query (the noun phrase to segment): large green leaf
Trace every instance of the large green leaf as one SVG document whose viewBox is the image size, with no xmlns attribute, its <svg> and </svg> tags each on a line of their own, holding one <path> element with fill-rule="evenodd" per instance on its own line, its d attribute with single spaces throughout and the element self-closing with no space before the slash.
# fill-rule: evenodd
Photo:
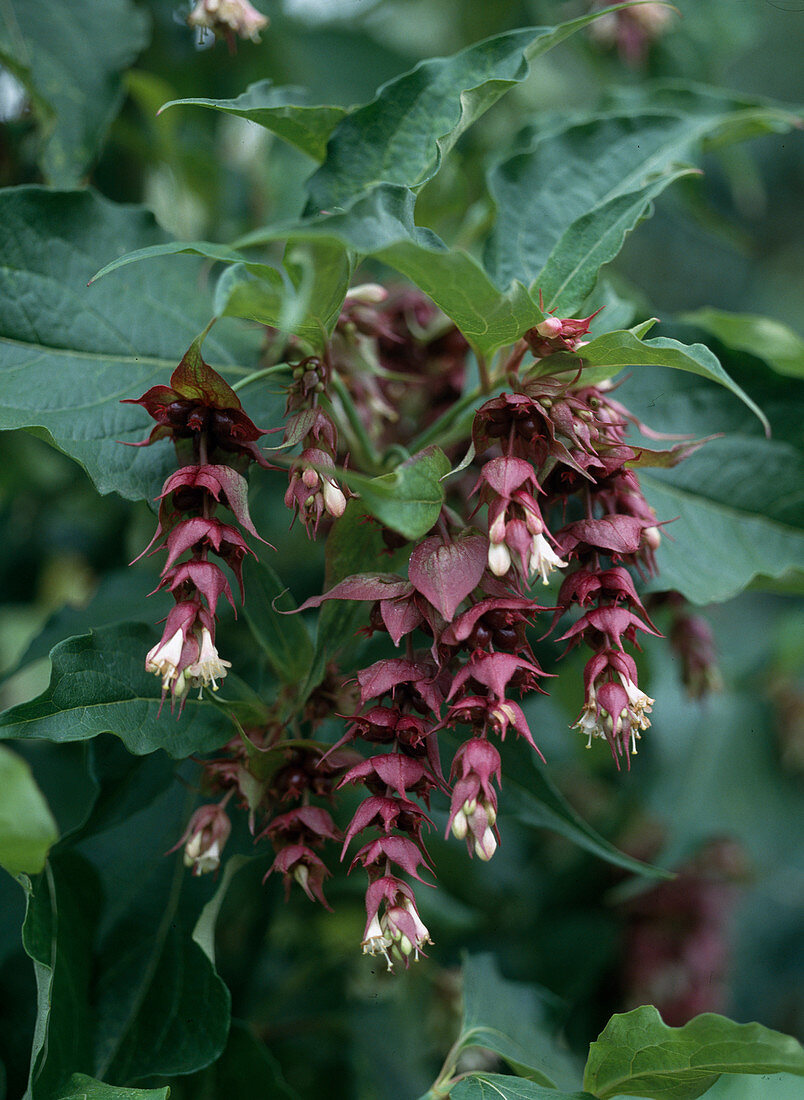
<svg viewBox="0 0 804 1100">
<path fill-rule="evenodd" d="M 72 1075 L 65 1085 L 59 1090 L 54 1100 L 168 1100 L 170 1093 L 169 1087 L 150 1089 L 142 1089 L 130 1088 L 108 1085 L 86 1075 L 78 1073 Z"/>
<path fill-rule="evenodd" d="M 389 183 L 418 188 L 437 172 L 443 158 L 464 131 L 508 90 L 528 76 L 528 62 L 561 42 L 597 18 L 598 12 L 552 27 L 531 27 L 499 34 L 468 47 L 452 57 L 429 59 L 380 88 L 374 100 L 347 115 L 337 126 L 328 144 L 326 161 L 309 182 L 310 208 L 316 212 L 341 207 L 377 184 Z"/>
<path fill-rule="evenodd" d="M 612 376 L 625 367 L 654 366 L 667 367 L 691 373 L 719 383 L 740 398 L 755 414 L 769 433 L 767 417 L 748 394 L 732 380 L 710 349 L 701 344 L 686 345 L 675 340 L 662 337 L 646 340 L 640 339 L 643 326 L 633 330 L 623 330 L 607 333 L 594 339 L 573 355 L 551 356 L 540 369 L 544 372 L 558 370 L 577 371 L 580 366 L 592 368 L 586 376 L 590 382 L 606 375 Z"/>
<path fill-rule="evenodd" d="M 204 98 L 193 98 L 168 101 L 160 109 L 159 114 L 173 106 L 200 106 L 243 118 L 262 126 L 319 161 L 324 160 L 328 139 L 334 128 L 347 112 L 343 108 L 335 106 L 311 105 L 304 102 L 309 95 L 306 89 L 292 86 L 274 86 L 271 80 L 265 79 L 252 84 L 239 96 L 233 99 L 219 100 Z"/>
<path fill-rule="evenodd" d="M 225 1046 L 229 1025 L 229 992 L 210 960 L 178 918 L 179 884 L 187 873 L 176 859 L 174 885 L 167 894 L 138 898 L 105 939 L 100 959 L 101 975 L 96 985 L 95 1001 L 98 1023 L 95 1038 L 95 1072 L 101 1077 L 121 1083 L 145 1077 L 189 1073 L 212 1063 Z"/>
<path fill-rule="evenodd" d="M 801 448 L 802 397 L 794 383 L 757 366 L 743 374 L 770 417 L 774 435 L 769 441 L 751 433 L 757 426 L 739 403 L 698 377 L 674 371 L 633 372 L 619 392 L 625 405 L 657 431 L 690 433 L 720 431 L 728 434 L 713 441 L 672 469 L 639 471 L 640 482 L 660 521 L 668 521 L 658 553 L 659 575 L 652 583 L 653 588 L 676 588 L 697 604 L 729 599 L 750 584 L 802 589 L 804 553 L 804 495 L 801 491 L 804 463 Z"/>
<path fill-rule="evenodd" d="M 533 284 L 532 293 L 541 292 L 545 308 L 564 316 L 575 314 L 595 287 L 601 267 L 608 263 L 618 255 L 628 234 L 644 217 L 652 202 L 670 183 L 691 173 L 687 168 L 668 168 L 638 190 L 618 195 L 572 223 L 559 240 Z"/>
<path fill-rule="evenodd" d="M 3 793 L 0 802 L 0 865 L 13 874 L 36 874 L 42 871 L 49 850 L 58 838 L 58 829 L 46 801 L 36 783 L 26 762 L 4 747 L 0 746 L 0 789 Z"/>
<path fill-rule="evenodd" d="M 732 313 L 711 308 L 705 308 L 681 315 L 679 319 L 715 336 L 717 340 L 734 350 L 748 353 L 763 360 L 780 374 L 800 379 L 804 377 L 804 342 L 799 335 L 786 325 L 773 318 L 750 314 Z"/>
<path fill-rule="evenodd" d="M 100 909 L 100 892 L 97 877 L 87 862 L 72 853 L 52 860 L 45 872 L 32 883 L 26 879 L 21 880 L 27 895 L 27 909 L 22 931 L 23 947 L 33 961 L 37 988 L 37 1014 L 32 1048 L 29 1084 L 24 1100 L 50 1100 L 58 1084 L 75 1071 L 92 1071 L 92 1021 L 90 1001 L 90 984 L 92 976 L 92 946 Z"/>
<path fill-rule="evenodd" d="M 508 981 L 500 976 L 492 955 L 476 955 L 466 959 L 463 969 L 464 1015 L 460 1035 L 454 1050 L 464 1050 L 475 1047 L 491 1050 L 498 1055 L 520 1076 L 549 1087 L 565 1086 L 572 1088 L 578 1075 L 569 1058 L 558 1048 L 548 1023 L 545 997 L 536 987 Z"/>
<path fill-rule="evenodd" d="M 242 711 L 242 705 L 228 703 L 225 709 L 189 693 L 181 717 L 172 716 L 167 701 L 162 708 L 159 678 L 144 672 L 144 656 L 156 639 L 155 632 L 141 623 L 102 628 L 89 634 L 66 640 L 53 649 L 51 679 L 48 688 L 34 700 L 9 709 L 0 719 L 0 738 L 42 739 L 59 742 L 84 740 L 109 731 L 121 739 L 131 753 L 141 755 L 162 748 L 175 758 L 211 751 L 226 742 L 234 733 L 228 711 Z"/>
<path fill-rule="evenodd" d="M 618 254 L 627 234 L 647 212 L 650 202 L 699 155 L 706 138 L 717 138 L 719 145 L 764 132 L 787 129 L 797 121 L 789 112 L 761 103 L 697 89 L 676 88 L 672 100 L 658 92 L 638 108 L 557 126 L 553 120 L 547 133 L 536 133 L 516 154 L 493 169 L 488 184 L 498 208 L 498 219 L 485 251 L 488 271 L 502 287 L 517 278 L 534 291 L 542 289 L 546 306 L 563 314 L 575 313 L 593 286 L 600 267 Z"/>
<path fill-rule="evenodd" d="M 463 1077 L 450 1090 L 450 1100 L 594 1100 L 589 1093 L 577 1091 L 567 1092 L 544 1086 L 525 1079 L 497 1074 L 481 1073 L 473 1073 Z"/>
<path fill-rule="evenodd" d="M 659 520 L 675 520 L 665 528 L 657 559 L 660 573 L 657 587 L 677 589 L 692 603 L 705 604 L 730 599 L 754 581 L 769 577 L 782 582 L 790 590 L 804 591 L 804 531 L 768 518 L 763 508 L 751 504 L 741 493 L 742 483 L 731 475 L 734 468 L 747 470 L 746 455 L 740 455 L 738 467 L 720 466 L 710 454 L 709 461 L 688 459 L 689 466 L 679 476 L 689 483 L 694 471 L 701 475 L 696 483 L 683 486 L 659 480 L 655 473 L 640 473 L 640 483 Z M 740 440 L 732 440 L 728 449 L 733 452 L 739 450 Z M 769 482 L 767 486 L 769 501 L 776 488 Z M 763 472 L 755 468 L 749 472 L 754 478 Z M 790 483 L 786 470 L 783 484 Z"/>
<path fill-rule="evenodd" d="M 87 288 L 88 279 L 108 257 L 164 239 L 152 216 L 142 208 L 114 205 L 92 192 L 58 194 L 41 188 L 24 187 L 0 193 L 0 250 L 5 258 L 0 277 L 0 428 L 37 428 L 87 470 L 101 493 L 116 491 L 132 500 L 154 496 L 175 461 L 172 445 L 164 441 L 146 449 L 120 445 L 144 439 L 153 423 L 141 408 L 120 403 L 123 398 L 138 397 L 151 385 L 165 381 L 212 314 L 210 296 L 198 288 L 199 265 L 179 269 L 168 261 L 153 264 L 116 282 Z M 242 333 L 226 320 L 205 338 L 205 356 L 232 381 L 246 374 L 257 358 L 259 335 Z M 281 418 L 281 398 L 266 393 L 263 408 L 248 408 L 262 428 Z"/>
<path fill-rule="evenodd" d="M 584 1087 L 602 1100 L 620 1095 L 660 1097 L 664 1100 L 696 1100 L 724 1073 L 772 1074 L 784 1072 L 804 1075 L 804 1051 L 797 1040 L 754 1023 L 743 1025 L 709 1012 L 696 1017 L 680 1028 L 665 1025 L 656 1007 L 644 1006 L 627 1013 L 614 1015 L 596 1041 L 592 1043 L 584 1077 Z"/>
<path fill-rule="evenodd" d="M 40 161 L 45 178 L 56 187 L 71 187 L 81 182 L 95 158 L 106 131 L 122 103 L 121 71 L 131 65 L 148 40 L 148 17 L 130 0 L 84 0 L 80 3 L 65 3 L 61 0 L 7 0 L 0 7 L 0 60 L 22 81 L 31 96 L 43 143 Z"/>
</svg>

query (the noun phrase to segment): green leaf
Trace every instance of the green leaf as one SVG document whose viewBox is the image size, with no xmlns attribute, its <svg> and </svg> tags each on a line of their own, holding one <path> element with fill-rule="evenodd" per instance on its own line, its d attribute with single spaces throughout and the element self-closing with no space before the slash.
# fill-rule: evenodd
<svg viewBox="0 0 804 1100">
<path fill-rule="evenodd" d="M 283 612 L 295 609 L 295 602 L 286 595 L 287 587 L 268 564 L 249 560 L 246 564 L 244 576 L 248 597 L 244 612 L 255 639 L 263 649 L 276 675 L 283 683 L 294 684 L 304 680 L 309 672 L 313 657 L 313 646 L 303 620 L 298 616 L 279 613 L 275 605 L 280 605 Z"/>
<path fill-rule="evenodd" d="M 591 371 L 584 378 L 590 382 L 597 381 L 606 375 L 611 376 L 624 367 L 663 366 L 692 373 L 718 383 L 731 391 L 758 417 L 767 433 L 770 429 L 766 416 L 747 393 L 732 380 L 710 349 L 701 344 L 686 345 L 672 339 L 661 337 L 642 341 L 637 329 L 610 332 L 596 338 L 572 355 L 551 356 L 541 369 L 543 373 L 559 370 L 577 371 L 579 367 L 600 369 Z"/>
<path fill-rule="evenodd" d="M 679 320 L 691 324 L 715 337 L 723 344 L 736 351 L 746 352 L 763 360 L 781 375 L 797 378 L 804 378 L 804 340 L 789 327 L 773 318 L 749 314 L 731 313 L 711 308 L 706 308 L 680 315 Z"/>
<path fill-rule="evenodd" d="M 0 789 L 3 793 L 0 802 L 0 865 L 12 874 L 36 874 L 42 871 L 49 850 L 58 838 L 58 828 L 45 799 L 38 787 L 26 762 L 4 747 L 0 747 Z"/>
<path fill-rule="evenodd" d="M 768 440 L 749 433 L 757 427 L 743 406 L 706 381 L 688 374 L 660 369 L 649 372 L 633 372 L 619 391 L 623 403 L 656 431 L 693 433 L 714 429 L 727 435 L 712 441 L 671 470 L 639 470 L 640 484 L 659 521 L 667 521 L 657 556 L 659 575 L 649 584 L 653 590 L 678 589 L 693 603 L 702 604 L 730 599 L 749 585 L 778 585 L 803 590 L 804 528 L 804 457 L 800 448 L 802 406 L 800 386 L 758 367 L 746 373 L 771 420 L 774 438 Z M 629 442 L 638 447 L 642 439 L 634 432 Z"/>
<path fill-rule="evenodd" d="M 102 628 L 89 634 L 65 640 L 53 649 L 50 686 L 36 699 L 9 709 L 0 718 L 0 738 L 39 738 L 56 742 L 84 740 L 109 731 L 122 740 L 129 752 L 140 755 L 162 748 L 176 759 L 210 751 L 225 743 L 234 733 L 230 717 L 222 709 L 205 698 L 200 700 L 189 694 L 181 717 L 171 716 L 168 702 L 161 711 L 160 679 L 144 671 L 144 656 L 156 639 L 156 633 L 143 624 L 126 624 Z M 235 712 L 237 704 L 226 704 Z"/>
<path fill-rule="evenodd" d="M 155 496 L 176 458 L 168 441 L 144 449 L 120 445 L 145 439 L 153 423 L 143 409 L 120 403 L 123 398 L 137 398 L 153 384 L 165 382 L 212 313 L 210 297 L 198 288 L 198 264 L 178 270 L 166 260 L 109 284 L 86 288 L 87 281 L 107 257 L 164 239 L 150 214 L 138 207 L 118 207 L 90 192 L 60 194 L 31 186 L 0 192 L 0 249 L 5 257 L 0 277 L 0 428 L 43 428 L 51 442 L 85 467 L 101 493 L 116 491 L 132 500 Z M 243 334 L 228 321 L 217 324 L 204 343 L 213 366 L 232 381 L 247 374 L 258 355 L 259 334 Z M 247 409 L 264 428 L 281 419 L 281 396 L 266 395 L 263 409 Z"/>
<path fill-rule="evenodd" d="M 589 1093 L 576 1091 L 567 1092 L 544 1086 L 525 1079 L 497 1074 L 481 1073 L 474 1073 L 461 1078 L 450 1090 L 450 1100 L 594 1100 Z"/>
<path fill-rule="evenodd" d="M 735 468 L 754 478 L 765 476 L 761 467 L 750 469 L 748 459 L 753 449 L 748 443 L 745 454 L 737 454 L 738 465 L 717 464 L 712 453 L 690 467 L 696 455 L 672 472 L 684 482 L 679 485 L 659 480 L 654 474 L 639 473 L 641 486 L 658 519 L 676 521 L 663 528 L 663 537 L 657 556 L 660 587 L 676 589 L 693 603 L 704 605 L 732 598 L 756 579 L 771 578 L 784 581 L 798 591 L 804 591 L 804 532 L 789 525 L 769 519 L 763 508 L 742 494 L 742 483 L 733 479 Z M 741 440 L 735 438 L 725 445 L 732 455 L 739 451 Z M 766 484 L 768 502 L 775 496 L 777 487 L 770 480 Z M 788 471 L 783 470 L 782 486 L 789 483 Z M 691 483 L 694 472 L 700 476 L 696 483 Z"/>
<path fill-rule="evenodd" d="M 585 850 L 609 863 L 647 878 L 664 879 L 673 878 L 672 874 L 628 855 L 614 846 L 588 824 L 567 801 L 549 777 L 547 770 L 533 758 L 531 750 L 516 746 L 506 747 L 506 759 L 519 766 L 510 768 L 506 780 L 506 790 L 512 793 L 510 806 L 519 821 L 531 827 L 549 829 L 567 838 Z"/>
<path fill-rule="evenodd" d="M 463 969 L 464 1015 L 460 1034 L 456 1047 L 460 1051 L 476 1047 L 490 1050 L 497 1054 L 520 1076 L 551 1088 L 561 1085 L 572 1087 L 577 1074 L 567 1055 L 560 1050 L 547 1024 L 546 997 L 536 987 L 506 980 L 498 974 L 493 955 L 486 954 L 467 957 Z"/>
<path fill-rule="evenodd" d="M 85 0 L 78 4 L 66 4 L 61 0 L 38 0 L 34 5 L 24 0 L 9 0 L 0 7 L 0 60 L 16 75 L 29 91 L 38 120 L 43 148 L 39 159 L 45 179 L 56 187 L 68 188 L 81 183 L 95 158 L 107 130 L 123 101 L 120 72 L 130 66 L 148 42 L 148 17 L 131 0 Z"/>
<path fill-rule="evenodd" d="M 213 965 L 215 964 L 215 933 L 218 917 L 233 877 L 242 867 L 250 861 L 250 857 L 237 854 L 228 858 L 225 863 L 223 873 L 213 896 L 204 906 L 193 929 L 192 937 Z"/>
<path fill-rule="evenodd" d="M 619 195 L 574 222 L 561 237 L 533 284 L 532 293 L 541 292 L 547 309 L 563 316 L 575 314 L 595 287 L 601 267 L 613 260 L 619 253 L 629 232 L 645 217 L 653 199 L 673 182 L 692 173 L 693 169 L 681 168 L 675 170 L 667 169 L 657 179 L 635 191 Z"/>
<path fill-rule="evenodd" d="M 198 1100 L 202 1098 L 228 1098 L 266 1100 L 300 1100 L 299 1094 L 286 1083 L 279 1065 L 264 1044 L 257 1039 L 246 1024 L 235 1020 L 232 1024 L 226 1048 L 213 1065 L 197 1074 L 175 1081 L 171 1087 L 171 1100 Z"/>
<path fill-rule="evenodd" d="M 553 27 L 533 27 L 502 33 L 470 46 L 451 57 L 430 59 L 380 88 L 374 100 L 347 115 L 337 126 L 328 144 L 326 161 L 309 182 L 309 208 L 317 212 L 345 206 L 358 195 L 383 182 L 418 188 L 437 173 L 443 158 L 464 131 L 512 87 L 527 78 L 530 62 L 598 18 L 598 12 Z"/>
<path fill-rule="evenodd" d="M 741 99 L 703 89 L 677 87 L 670 93 L 661 89 L 642 97 L 638 107 L 581 121 L 577 118 L 531 136 L 515 154 L 492 170 L 488 184 L 498 209 L 498 219 L 486 247 L 486 266 L 501 287 L 518 278 L 534 293 L 541 288 L 548 307 L 566 315 L 576 312 L 593 286 L 599 268 L 617 255 L 628 233 L 647 212 L 650 202 L 671 182 L 687 172 L 710 138 L 722 144 L 764 132 L 786 130 L 797 123 L 794 115 L 760 101 Z"/>
<path fill-rule="evenodd" d="M 174 886 L 168 895 L 137 899 L 105 939 L 101 957 L 102 975 L 96 990 L 97 1033 L 95 1039 L 95 1071 L 103 1078 L 120 1081 L 193 1072 L 213 1062 L 225 1046 L 230 1020 L 230 993 L 207 956 L 178 918 L 179 887 L 186 874 L 179 858 L 175 862 Z"/>
<path fill-rule="evenodd" d="M 433 232 L 414 223 L 415 196 L 409 188 L 382 184 L 356 200 L 346 212 L 261 228 L 236 242 L 239 250 L 280 240 L 295 242 L 318 242 L 378 258 L 413 281 L 456 323 L 468 340 L 481 354 L 487 354 L 516 339 L 545 316 L 520 283 L 514 283 L 504 292 L 494 284 L 476 259 L 460 249 L 449 249 Z M 153 245 L 119 256 L 97 272 L 95 280 L 133 262 L 183 253 L 205 256 L 211 259 L 243 260 L 242 251 L 234 252 L 208 242 L 198 241 Z M 255 319 L 281 313 L 282 305 L 277 278 L 251 262 L 247 270 L 265 275 L 265 282 L 251 291 L 245 288 L 242 304 L 231 305 L 232 310 Z M 232 275 L 224 285 L 227 293 L 239 281 Z M 220 307 L 229 308 L 222 293 L 217 300 Z"/>
<path fill-rule="evenodd" d="M 50 1100 L 56 1087 L 70 1072 L 92 1069 L 90 985 L 92 977 L 92 945 L 100 909 L 100 892 L 97 876 L 85 860 L 70 853 L 53 858 L 42 875 L 31 884 L 26 878 L 23 883 L 28 899 L 22 935 L 24 949 L 33 962 L 37 988 L 37 1012 L 32 1048 L 30 1078 L 24 1100 Z"/>
<path fill-rule="evenodd" d="M 644 1006 L 627 1013 L 614 1015 L 596 1041 L 591 1044 L 583 1086 L 602 1100 L 619 1095 L 660 1097 L 664 1100 L 696 1100 L 724 1073 L 773 1074 L 783 1072 L 804 1075 L 804 1051 L 797 1040 L 754 1023 L 742 1025 L 710 1012 L 696 1017 L 682 1027 L 668 1027 L 654 1006 Z"/>
<path fill-rule="evenodd" d="M 87 806 L 84 818 L 75 829 L 64 836 L 58 847 L 73 846 L 80 840 L 106 832 L 153 803 L 170 785 L 174 777 L 174 764 L 168 756 L 162 753 L 153 753 L 143 757 L 132 756 L 120 741 L 113 737 L 99 736 L 88 743 L 85 759 L 89 782 L 94 789 Z"/>
<path fill-rule="evenodd" d="M 298 334 L 319 349 L 323 347 L 326 336 L 331 334 L 341 310 L 353 269 L 349 254 L 342 243 L 323 240 L 290 244 L 286 251 L 283 272 L 266 265 L 235 263 L 224 271 L 216 287 L 214 308 L 217 316 L 240 317 L 274 327 L 284 332 Z"/>
<path fill-rule="evenodd" d="M 171 100 L 160 108 L 159 114 L 174 106 L 200 106 L 243 118 L 262 126 L 318 161 L 324 160 L 329 136 L 346 113 L 342 107 L 311 105 L 302 102 L 310 95 L 305 88 L 289 86 L 274 86 L 272 80 L 264 79 L 248 86 L 245 92 L 233 99 L 221 100 L 198 98 Z"/>
<path fill-rule="evenodd" d="M 167 1100 L 170 1095 L 170 1088 L 140 1089 L 108 1085 L 83 1074 L 73 1074 L 63 1088 L 59 1089 L 55 1100 Z"/>
<path fill-rule="evenodd" d="M 412 541 L 421 538 L 437 521 L 445 495 L 441 479 L 451 470 L 450 462 L 440 448 L 432 446 L 403 462 L 393 472 L 374 478 L 369 478 L 348 470 L 339 470 L 339 477 L 351 488 L 358 491 L 367 509 L 386 526 Z"/>
</svg>

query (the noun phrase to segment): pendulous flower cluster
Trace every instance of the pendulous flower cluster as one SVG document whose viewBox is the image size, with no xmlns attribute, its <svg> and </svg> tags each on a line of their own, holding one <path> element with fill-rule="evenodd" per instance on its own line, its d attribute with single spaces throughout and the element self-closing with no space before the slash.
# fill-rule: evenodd
<svg viewBox="0 0 804 1100">
<path fill-rule="evenodd" d="M 593 315 L 581 319 L 547 316 L 514 346 L 502 368 L 510 388 L 487 399 L 473 415 L 471 450 L 433 527 L 411 546 L 399 532 L 383 529 L 383 540 L 396 557 L 407 544 L 405 571 L 353 573 L 301 605 L 300 613 L 334 600 L 368 604 L 367 638 L 385 635 L 397 651 L 357 670 L 352 699 L 344 676 L 330 663 L 318 688 L 294 710 L 287 693 L 270 706 L 267 724 L 230 741 L 219 757 L 204 763 L 205 786 L 222 799 L 198 809 L 182 839 L 185 862 L 198 874 L 216 870 L 231 827 L 227 806 L 232 799 L 247 812 L 251 834 L 274 849 L 268 875 L 281 875 L 287 892 L 294 883 L 325 908 L 326 845 L 340 845 L 340 858 L 366 874 L 364 953 L 383 956 L 389 968 L 418 958 L 432 941 L 419 912 L 418 885 L 431 886 L 435 868 L 426 843 L 441 799 L 446 806 L 445 831 L 466 844 L 469 855 L 488 862 L 500 843 L 498 802 L 504 776 L 500 745 L 510 735 L 524 740 L 543 761 L 522 706 L 526 697 L 545 692 L 546 673 L 532 649 L 533 629 L 543 614 L 542 641 L 567 613 L 573 619 L 556 641 L 588 648 L 582 709 L 574 724 L 588 743 L 607 741 L 617 766 L 634 756 L 655 702 L 640 688 L 634 651 L 643 635 L 659 636 L 636 590 L 634 577 L 653 574 L 662 532 L 635 473 L 645 450 L 627 440 L 629 423 L 645 430 L 613 396 L 610 384 L 588 385 L 574 359 L 585 345 Z M 238 527 L 215 514 L 224 505 L 247 534 L 258 537 L 248 514 L 242 468 L 252 461 L 268 466 L 257 445 L 261 433 L 246 416 L 234 391 L 202 362 L 196 341 L 166 387 L 155 387 L 138 400 L 158 422 L 148 442 L 166 435 L 193 457 L 163 487 L 158 531 L 149 549 L 168 550 L 160 586 L 176 598 L 161 641 L 148 655 L 147 667 L 162 677 L 163 691 L 183 701 L 189 686 L 216 685 L 229 666 L 215 652 L 215 609 L 221 596 L 235 606 L 228 580 L 209 555 L 221 557 L 242 585 L 242 560 L 251 551 Z M 392 447 L 408 415 L 403 398 L 430 372 L 441 381 L 431 391 L 445 396 L 458 382 L 462 351 L 454 332 L 434 324 L 430 304 L 371 285 L 350 293 L 330 343 L 321 354 L 301 356 L 292 340 L 283 347 L 292 361 L 282 448 L 293 448 L 285 504 L 315 538 L 323 521 L 338 523 L 349 503 L 336 470 L 345 465 L 338 430 L 354 438 Z M 319 721 L 331 715 L 346 719 L 346 730 L 334 745 L 312 739 Z M 345 788 L 358 788 L 361 799 L 342 827 L 331 812 Z M 551 586 L 560 577 L 549 606 L 539 605 L 530 590 Z M 390 404 L 407 364 L 411 384 Z M 447 763 L 442 754 L 458 742 Z"/>
<path fill-rule="evenodd" d="M 166 619 L 161 640 L 146 654 L 146 670 L 162 678 L 162 700 L 169 694 L 182 711 L 189 689 L 209 687 L 215 692 L 231 665 L 220 657 L 215 645 L 217 604 L 222 597 L 236 608 L 228 577 L 209 555 L 216 555 L 233 572 L 244 599 L 242 568 L 247 553 L 255 557 L 239 527 L 261 541 L 248 513 L 246 481 L 243 474 L 223 460 L 269 465 L 255 444 L 264 433 L 246 416 L 236 392 L 200 357 L 201 338 L 195 341 L 173 373 L 170 386 L 153 386 L 141 398 L 124 402 L 143 406 L 157 424 L 141 446 L 172 437 L 179 455 L 192 459 L 166 479 L 161 491 L 157 531 L 143 554 L 166 550 L 167 558 L 156 590 L 168 590 L 176 602 Z M 222 506 L 231 513 L 238 527 L 215 514 Z"/>
</svg>

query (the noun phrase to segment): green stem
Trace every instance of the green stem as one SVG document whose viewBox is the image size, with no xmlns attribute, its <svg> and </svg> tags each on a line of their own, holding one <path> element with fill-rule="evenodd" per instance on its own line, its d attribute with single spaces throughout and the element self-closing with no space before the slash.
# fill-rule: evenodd
<svg viewBox="0 0 804 1100">
<path fill-rule="evenodd" d="M 339 376 L 334 371 L 331 376 L 330 385 L 338 398 L 351 428 L 362 451 L 365 464 L 372 473 L 380 469 L 380 457 L 369 436 L 349 393 L 347 388 Z"/>
<path fill-rule="evenodd" d="M 275 365 L 252 372 L 242 379 L 232 385 L 232 389 L 236 392 L 248 385 L 263 378 L 289 369 L 289 364 L 285 363 L 275 364 Z"/>
</svg>

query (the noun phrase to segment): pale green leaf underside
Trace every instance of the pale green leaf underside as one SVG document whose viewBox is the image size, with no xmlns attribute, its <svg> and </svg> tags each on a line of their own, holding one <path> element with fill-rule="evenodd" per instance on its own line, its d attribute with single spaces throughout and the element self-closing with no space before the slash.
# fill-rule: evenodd
<svg viewBox="0 0 804 1100">
<path fill-rule="evenodd" d="M 705 484 L 697 491 L 677 487 L 640 472 L 640 482 L 648 500 L 660 521 L 675 520 L 665 528 L 657 558 L 659 569 L 659 588 L 679 590 L 690 602 L 702 605 L 730 599 L 757 579 L 768 578 L 785 581 L 787 586 L 804 592 L 804 532 L 742 509 L 738 494 L 730 504 L 707 498 Z"/>
<path fill-rule="evenodd" d="M 266 79 L 252 84 L 240 95 L 232 99 L 220 100 L 205 98 L 192 98 L 172 100 L 161 106 L 159 114 L 174 106 L 199 106 L 246 119 L 267 129 L 318 161 L 325 158 L 327 141 L 334 128 L 347 112 L 338 106 L 310 105 L 303 102 L 307 95 L 306 89 L 289 86 L 274 86 L 272 80 Z"/>
<path fill-rule="evenodd" d="M 571 1087 L 578 1075 L 567 1056 L 559 1050 L 546 1023 L 545 994 L 536 987 L 508 980 L 499 975 L 493 955 L 481 954 L 467 957 L 463 967 L 464 1017 L 458 1042 L 461 1050 L 478 1047 L 492 1051 L 501 1057 L 518 1075 L 549 1087 Z"/>
<path fill-rule="evenodd" d="M 63 1088 L 59 1092 L 55 1100 L 167 1100 L 171 1091 L 168 1086 L 154 1089 L 140 1089 L 109 1085 L 82 1074 L 73 1074 Z"/>
<path fill-rule="evenodd" d="M 525 1079 L 497 1074 L 477 1073 L 462 1078 L 450 1091 L 450 1100 L 594 1100 L 589 1093 L 577 1091 L 567 1092 L 544 1086 Z"/>
<path fill-rule="evenodd" d="M 58 829 L 46 801 L 38 787 L 26 762 L 4 747 L 0 746 L 0 839 L 0 865 L 12 874 L 36 874 L 42 871 L 48 851 L 58 838 Z"/>
<path fill-rule="evenodd" d="M 804 378 L 804 340 L 789 327 L 776 319 L 757 315 L 732 313 L 711 308 L 704 308 L 680 316 L 679 320 L 691 324 L 716 337 L 721 343 L 734 350 L 748 353 L 763 360 L 778 373 L 795 378 Z"/>
</svg>

